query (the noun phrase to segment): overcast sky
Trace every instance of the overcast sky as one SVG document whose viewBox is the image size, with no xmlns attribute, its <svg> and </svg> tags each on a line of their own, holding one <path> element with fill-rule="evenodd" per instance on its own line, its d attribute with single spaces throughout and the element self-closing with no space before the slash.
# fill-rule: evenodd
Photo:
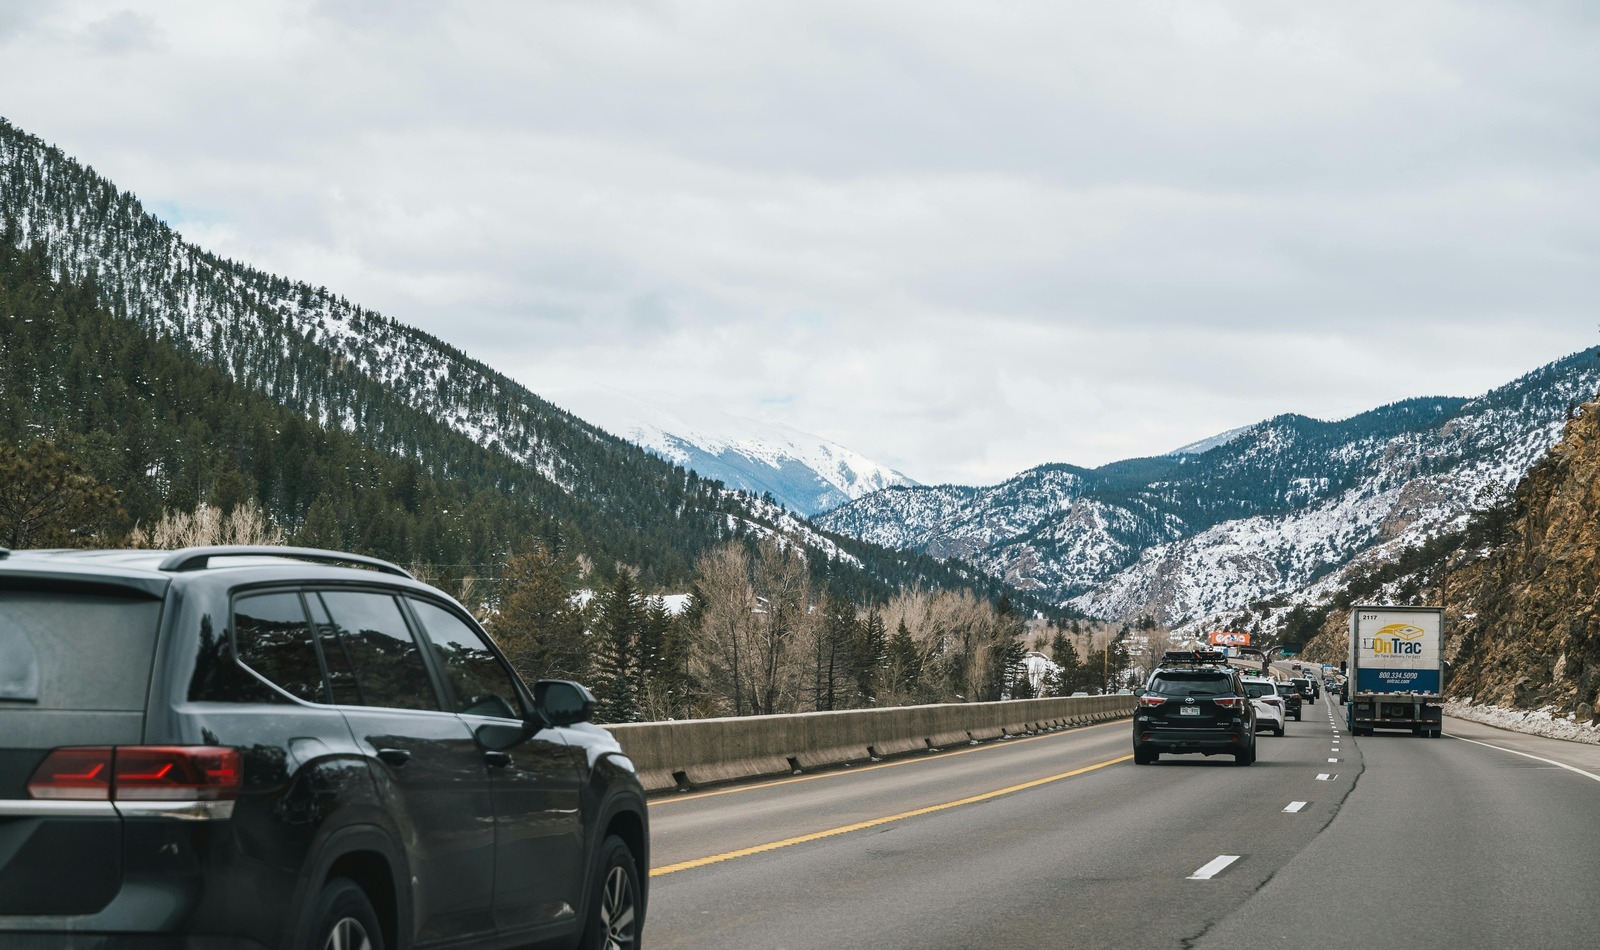
<svg viewBox="0 0 1600 950">
<path fill-rule="evenodd" d="M 597 385 L 781 422 L 828 437 L 926 482 L 990 483 L 1047 460 L 1088 465 L 1153 453 L 1286 411 L 1333 419 L 1412 395 L 1473 395 L 1600 340 L 1600 5 L 1592 2 L 970 2 L 527 2 L 119 3 L 7 0 L 0 7 L 0 114 L 102 172 L 204 248 L 328 288 L 442 338 L 548 395 Z"/>
</svg>

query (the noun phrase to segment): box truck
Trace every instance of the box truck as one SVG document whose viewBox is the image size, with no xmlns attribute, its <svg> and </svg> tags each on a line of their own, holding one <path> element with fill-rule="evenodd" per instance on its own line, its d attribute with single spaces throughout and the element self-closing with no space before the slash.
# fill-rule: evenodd
<svg viewBox="0 0 1600 950">
<path fill-rule="evenodd" d="M 1347 725 L 1353 735 L 1370 735 L 1374 729 L 1409 729 L 1413 734 L 1437 738 L 1442 735 L 1442 674 L 1443 608 L 1436 607 L 1365 606 L 1351 607 L 1346 707 Z"/>
</svg>

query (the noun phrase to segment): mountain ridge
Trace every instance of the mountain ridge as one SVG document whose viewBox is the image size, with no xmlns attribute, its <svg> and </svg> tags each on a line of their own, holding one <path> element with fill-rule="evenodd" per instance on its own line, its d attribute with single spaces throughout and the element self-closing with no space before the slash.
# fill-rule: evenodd
<svg viewBox="0 0 1600 950">
<path fill-rule="evenodd" d="M 40 139 L 0 118 L 0 216 L 8 243 L 37 250 L 64 284 L 80 288 L 108 312 L 297 414 L 315 428 L 352 434 L 377 451 L 424 468 L 430 478 L 466 480 L 477 491 L 508 492 L 555 521 L 563 534 L 592 539 L 598 553 L 626 559 L 653 584 L 687 585 L 695 558 L 716 543 L 782 533 L 809 551 L 814 572 L 857 598 L 881 597 L 903 586 L 969 587 L 994 600 L 1011 593 L 993 579 L 964 565 L 884 549 L 821 531 L 792 513 L 674 466 L 554 405 L 524 386 L 445 342 L 329 291 L 228 260 L 194 245 L 145 210 L 139 199 Z M 223 444 L 201 461 L 211 477 L 229 465 L 248 471 L 258 447 Z M 303 527 L 316 498 L 298 496 L 282 503 L 273 513 L 293 530 Z M 419 555 L 419 538 L 393 538 L 370 551 L 400 561 Z M 164 474 L 154 504 L 180 496 Z M 510 476 L 500 467 L 502 458 L 527 470 Z M 38 404 L 31 409 L 48 417 L 53 407 Z"/>
<path fill-rule="evenodd" d="M 1011 584 L 1106 619 L 1130 620 L 1146 615 L 1188 629 L 1235 606 L 1309 585 L 1371 547 L 1403 534 L 1412 539 L 1466 516 L 1485 489 L 1515 481 L 1554 442 L 1562 417 L 1600 381 L 1600 368 L 1586 350 L 1548 364 L 1479 397 L 1415 397 L 1329 422 L 1289 412 L 1264 420 L 1199 452 L 1126 460 L 1089 470 L 1059 463 L 1037 467 L 990 488 L 901 489 L 869 496 L 813 520 L 828 529 L 941 556 L 958 555 Z"/>
<path fill-rule="evenodd" d="M 551 398 L 588 421 L 671 462 L 754 495 L 766 495 L 802 516 L 813 516 L 885 487 L 918 484 L 907 476 L 832 441 L 781 423 L 764 422 L 716 410 L 670 406 L 658 399 L 650 402 L 618 391 L 592 390 L 551 394 Z"/>
</svg>

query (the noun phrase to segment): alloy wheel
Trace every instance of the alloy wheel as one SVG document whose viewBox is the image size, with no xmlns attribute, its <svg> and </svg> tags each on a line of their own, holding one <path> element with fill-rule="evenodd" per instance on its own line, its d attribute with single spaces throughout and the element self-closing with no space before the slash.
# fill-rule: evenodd
<svg viewBox="0 0 1600 950">
<path fill-rule="evenodd" d="M 346 917 L 339 920 L 330 931 L 324 944 L 322 950 L 372 950 L 372 943 L 362 923 L 354 918 Z"/>
<path fill-rule="evenodd" d="M 600 908 L 600 920 L 605 936 L 604 950 L 634 950 L 637 946 L 635 925 L 636 913 L 634 891 L 626 869 L 620 866 L 611 868 L 606 878 Z"/>
</svg>

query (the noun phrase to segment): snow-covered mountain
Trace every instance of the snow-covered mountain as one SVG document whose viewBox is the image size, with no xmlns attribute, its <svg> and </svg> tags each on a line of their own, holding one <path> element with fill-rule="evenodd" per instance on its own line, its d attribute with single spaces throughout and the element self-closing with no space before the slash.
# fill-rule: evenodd
<svg viewBox="0 0 1600 950">
<path fill-rule="evenodd" d="M 991 488 L 901 488 L 874 494 L 814 520 L 827 528 L 884 544 L 962 558 L 1021 588 L 1110 620 L 1149 615 L 1177 625 L 1305 587 L 1376 547 L 1400 549 L 1455 525 L 1525 473 L 1555 443 L 1573 406 L 1595 396 L 1600 370 L 1591 350 L 1547 365 L 1473 400 L 1441 397 L 1407 400 L 1333 424 L 1290 414 L 1214 437 L 1160 458 L 1130 460 L 1090 470 L 1063 465 L 1044 465 Z"/>
<path fill-rule="evenodd" d="M 549 398 L 577 416 L 678 465 L 755 495 L 767 494 L 786 507 L 808 518 L 884 488 L 918 484 L 907 476 L 827 439 L 778 423 L 764 422 L 682 402 L 670 403 L 658 398 L 647 400 L 611 389 L 549 393 Z"/>
</svg>

